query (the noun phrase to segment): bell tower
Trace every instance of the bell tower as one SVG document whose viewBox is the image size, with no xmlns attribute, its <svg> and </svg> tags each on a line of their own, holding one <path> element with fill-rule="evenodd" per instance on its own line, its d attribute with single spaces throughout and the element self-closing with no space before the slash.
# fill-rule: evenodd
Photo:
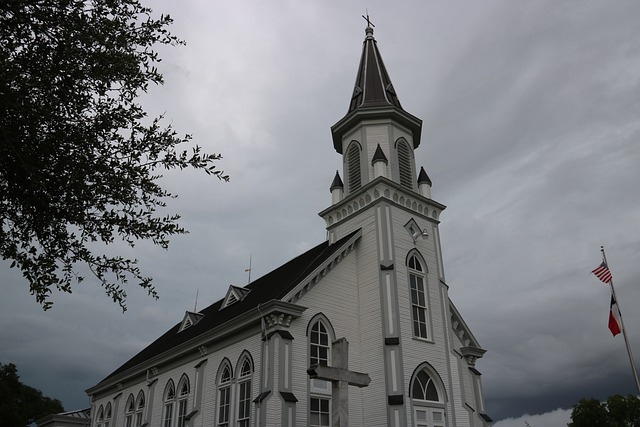
<svg viewBox="0 0 640 427">
<path fill-rule="evenodd" d="M 331 131 L 334 149 L 343 157 L 343 173 L 337 171 L 330 188 L 332 196 L 332 207 L 319 214 L 327 221 L 331 242 L 345 233 L 330 234 L 336 222 L 342 221 L 382 195 L 387 195 L 398 200 L 410 200 L 419 212 L 437 216 L 444 207 L 431 199 L 431 182 L 423 167 L 416 169 L 415 153 L 421 142 L 422 121 L 403 109 L 380 54 L 370 22 L 365 30 L 365 38 L 354 87 L 346 115 L 331 127 Z M 383 187 L 369 192 L 377 183 L 384 183 Z M 345 209 L 331 209 L 342 205 Z M 333 215 L 325 215 L 333 210 Z"/>
<path fill-rule="evenodd" d="M 445 425 L 456 425 L 456 412 L 453 406 L 461 403 L 460 398 L 450 395 L 445 399 L 443 390 L 453 390 L 459 385 L 453 383 L 457 364 L 450 331 L 452 313 L 449 307 L 448 288 L 445 284 L 438 227 L 440 214 L 446 207 L 433 200 L 431 194 L 431 181 L 423 167 L 416 168 L 415 151 L 421 144 L 422 121 L 403 109 L 381 56 L 370 24 L 365 31 L 365 38 L 354 87 L 346 115 L 331 127 L 333 146 L 343 158 L 342 176 L 337 171 L 331 185 L 332 205 L 319 214 L 325 219 L 330 244 L 360 228 L 363 236 L 355 250 L 357 275 L 344 282 L 344 286 L 355 287 L 362 299 L 358 315 L 361 340 L 359 346 L 365 366 L 356 367 L 372 376 L 372 386 L 362 390 L 365 401 L 375 402 L 380 412 L 372 411 L 366 425 L 372 425 L 386 415 L 386 426 L 405 426 L 422 417 L 426 410 L 415 405 L 422 399 L 414 396 L 415 376 L 406 374 L 418 365 L 432 370 L 425 376 L 440 384 L 442 402 L 430 408 L 425 416 L 451 420 Z"/>
</svg>

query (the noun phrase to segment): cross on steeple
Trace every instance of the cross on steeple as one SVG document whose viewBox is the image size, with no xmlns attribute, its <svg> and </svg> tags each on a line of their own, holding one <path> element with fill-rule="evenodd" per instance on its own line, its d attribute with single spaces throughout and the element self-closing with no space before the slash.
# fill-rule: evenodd
<svg viewBox="0 0 640 427">
<path fill-rule="evenodd" d="M 366 12 L 366 16 L 364 15 L 362 15 L 363 19 L 365 19 L 367 22 L 367 26 L 370 27 L 375 27 L 375 25 L 371 22 L 368 13 L 368 9 Z"/>
</svg>

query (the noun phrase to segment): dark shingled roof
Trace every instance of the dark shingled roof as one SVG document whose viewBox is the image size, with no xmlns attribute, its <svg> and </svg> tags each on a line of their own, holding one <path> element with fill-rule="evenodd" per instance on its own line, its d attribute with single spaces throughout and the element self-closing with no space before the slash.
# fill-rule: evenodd
<svg viewBox="0 0 640 427">
<path fill-rule="evenodd" d="M 165 352 L 241 315 L 263 303 L 273 300 L 279 300 L 295 287 L 302 280 L 333 255 L 351 238 L 358 233 L 359 229 L 330 245 L 325 241 L 244 287 L 249 291 L 243 299 L 221 310 L 220 308 L 225 298 L 223 298 L 199 312 L 204 316 L 192 326 L 178 333 L 182 321 L 178 323 L 175 326 L 105 378 L 99 385 L 112 377 Z"/>
<path fill-rule="evenodd" d="M 430 185 L 432 185 L 432 182 L 424 169 L 424 167 L 421 167 L 421 170 L 420 170 L 417 182 L 420 183 L 426 183 Z"/>
<path fill-rule="evenodd" d="M 387 158 L 385 155 L 380 145 L 381 144 L 378 144 L 373 156 L 372 161 L 372 165 L 378 161 L 383 161 L 386 165 L 388 162 Z"/>
<path fill-rule="evenodd" d="M 357 108 L 375 107 L 384 106 L 394 106 L 402 109 L 400 102 L 396 94 L 377 47 L 377 43 L 373 36 L 373 29 L 370 27 L 366 27 L 366 36 L 353 94 L 349 107 L 348 112 L 350 112 Z"/>
<path fill-rule="evenodd" d="M 333 191 L 334 188 L 344 188 L 344 186 L 338 171 L 336 171 L 336 174 L 332 183 L 330 187 L 330 191 Z"/>
<path fill-rule="evenodd" d="M 346 115 L 331 127 L 334 147 L 337 152 L 342 154 L 343 144 L 342 138 L 356 125 L 365 119 L 392 119 L 405 127 L 412 133 L 414 150 L 420 145 L 422 121 L 418 118 L 410 114 L 403 109 L 382 59 L 371 26 L 365 29 L 366 35 L 356 77 L 355 85 Z"/>
</svg>

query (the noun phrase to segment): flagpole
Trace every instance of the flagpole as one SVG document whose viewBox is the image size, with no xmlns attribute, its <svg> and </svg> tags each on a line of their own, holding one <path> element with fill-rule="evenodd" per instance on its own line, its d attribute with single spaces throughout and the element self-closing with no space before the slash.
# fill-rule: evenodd
<svg viewBox="0 0 640 427">
<path fill-rule="evenodd" d="M 620 317 L 621 327 L 623 334 L 626 346 L 634 377 L 636 385 L 638 392 L 638 396 L 640 399 L 640 384 L 634 359 L 632 353 L 626 329 L 621 311 L 619 300 L 617 298 L 613 282 L 613 278 L 609 282 L 612 294 L 617 305 L 618 312 Z M 601 250 L 604 264 L 608 266 L 605 251 L 603 246 L 601 246 Z"/>
</svg>

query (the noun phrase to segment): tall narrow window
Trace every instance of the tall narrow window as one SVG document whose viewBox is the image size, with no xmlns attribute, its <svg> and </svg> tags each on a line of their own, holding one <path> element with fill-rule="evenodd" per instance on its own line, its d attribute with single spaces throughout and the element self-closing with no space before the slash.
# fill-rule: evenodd
<svg viewBox="0 0 640 427">
<path fill-rule="evenodd" d="M 175 391 L 175 387 L 173 381 L 169 379 L 169 382 L 166 386 L 164 396 L 163 419 L 162 423 L 163 427 L 172 427 L 173 419 L 173 410 L 176 396 Z"/>
<path fill-rule="evenodd" d="M 219 376 L 218 383 L 218 414 L 217 427 L 228 427 L 230 422 L 230 404 L 231 382 L 232 377 L 231 368 L 227 362 L 222 362 L 225 363 Z"/>
<path fill-rule="evenodd" d="M 329 349 L 329 336 L 325 326 L 320 320 L 312 326 L 310 336 L 310 365 L 318 364 L 319 365 L 328 365 Z"/>
<path fill-rule="evenodd" d="M 97 420 L 96 427 L 103 427 L 104 419 L 104 409 L 102 405 L 101 404 L 98 410 L 96 420 Z"/>
<path fill-rule="evenodd" d="M 133 427 L 133 420 L 135 408 L 134 403 L 134 398 L 132 393 L 128 398 L 125 407 L 125 427 Z"/>
<path fill-rule="evenodd" d="M 247 356 L 242 363 L 238 381 L 239 394 L 238 401 L 238 418 L 237 427 L 250 427 L 251 399 L 251 386 L 252 366 L 249 358 Z"/>
<path fill-rule="evenodd" d="M 349 146 L 346 157 L 347 174 L 347 178 L 348 190 L 351 192 L 360 188 L 361 186 L 361 176 L 360 153 L 361 152 L 359 144 L 356 142 L 352 142 Z"/>
<path fill-rule="evenodd" d="M 190 386 L 188 377 L 185 375 L 183 375 L 179 383 L 178 388 L 178 393 L 177 400 L 178 404 L 177 421 L 177 427 L 184 427 L 185 423 L 185 418 L 187 411 L 188 398 L 190 391 Z"/>
<path fill-rule="evenodd" d="M 427 322 L 428 318 L 427 303 L 427 297 L 425 283 L 425 277 L 424 270 L 417 256 L 411 255 L 408 262 L 408 274 L 409 278 L 413 331 L 413 335 L 420 338 L 429 339 L 429 327 Z"/>
<path fill-rule="evenodd" d="M 104 414 L 104 427 L 109 427 L 111 422 L 112 413 L 112 409 L 110 401 L 106 406 Z"/>
<path fill-rule="evenodd" d="M 319 314 L 320 319 L 310 322 L 310 326 L 308 330 L 309 350 L 309 365 L 324 365 L 326 366 L 331 364 L 331 343 L 334 338 L 334 334 L 326 318 Z M 309 421 L 309 426 L 318 427 L 323 427 L 330 426 L 331 420 L 331 383 L 323 380 L 313 379 L 310 380 Z"/>
<path fill-rule="evenodd" d="M 136 427 L 140 427 L 142 425 L 143 421 L 143 416 L 145 405 L 145 399 L 144 392 L 140 391 L 136 400 L 135 413 L 135 425 Z"/>
<path fill-rule="evenodd" d="M 413 189 L 413 178 L 411 150 L 406 140 L 400 139 L 397 143 L 397 150 L 400 184 L 404 187 L 409 189 Z"/>
<path fill-rule="evenodd" d="M 444 399 L 442 394 L 438 389 L 442 386 L 435 383 L 434 379 L 439 377 L 427 373 L 426 368 L 418 371 L 414 376 L 412 380 L 410 393 L 416 427 L 445 427 L 445 414 Z"/>
<path fill-rule="evenodd" d="M 327 398 L 312 397 L 310 403 L 310 419 L 309 425 L 312 427 L 330 427 L 330 400 Z"/>
</svg>

